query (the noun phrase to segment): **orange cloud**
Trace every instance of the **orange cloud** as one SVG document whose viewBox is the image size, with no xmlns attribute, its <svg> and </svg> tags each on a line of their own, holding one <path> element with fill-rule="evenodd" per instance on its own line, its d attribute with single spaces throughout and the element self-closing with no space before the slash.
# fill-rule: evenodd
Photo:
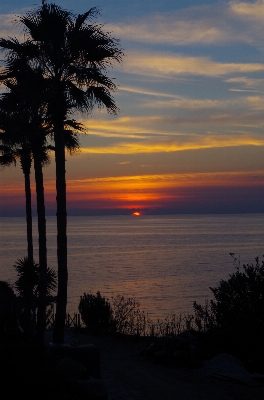
<svg viewBox="0 0 264 400">
<path fill-rule="evenodd" d="M 83 207 L 92 208 L 123 208 L 158 207 L 166 205 L 168 203 L 186 200 L 190 197 L 189 189 L 195 189 L 196 193 L 203 188 L 201 192 L 209 192 L 211 187 L 226 188 L 264 186 L 264 171 L 251 173 L 204 173 L 151 175 L 114 177 L 92 179 L 76 180 L 72 180 L 67 183 L 68 199 L 72 206 L 76 202 Z"/>
<path fill-rule="evenodd" d="M 260 194 L 264 187 L 264 171 L 256 172 L 234 172 L 230 173 L 224 172 L 146 175 L 111 177 L 77 180 L 73 179 L 67 181 L 67 197 L 68 209 L 82 209 L 149 208 L 174 207 L 178 205 L 205 204 L 209 201 L 216 203 L 229 201 L 238 202 L 246 199 L 260 201 L 264 194 Z M 24 186 L 20 185 L 7 185 L 2 188 L 0 200 L 0 209 L 20 208 L 24 211 L 25 203 Z M 45 182 L 45 189 L 46 209 L 56 209 L 55 180 Z M 33 184 L 32 191 L 33 206 L 35 209 L 35 189 Z"/>
</svg>

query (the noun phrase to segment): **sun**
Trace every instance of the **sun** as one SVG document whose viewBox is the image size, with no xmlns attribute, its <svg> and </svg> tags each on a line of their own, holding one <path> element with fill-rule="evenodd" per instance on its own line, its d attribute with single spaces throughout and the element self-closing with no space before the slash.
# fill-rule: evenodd
<svg viewBox="0 0 264 400">
<path fill-rule="evenodd" d="M 137 216 L 137 217 L 142 215 L 140 214 L 142 213 L 135 211 L 137 212 L 133 212 L 132 215 L 133 216 Z"/>
</svg>

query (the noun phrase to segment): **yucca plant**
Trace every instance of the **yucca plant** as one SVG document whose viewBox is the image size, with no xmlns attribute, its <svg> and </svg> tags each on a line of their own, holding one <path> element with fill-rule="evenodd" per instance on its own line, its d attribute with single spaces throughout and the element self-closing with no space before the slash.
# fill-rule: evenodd
<svg viewBox="0 0 264 400">
<path fill-rule="evenodd" d="M 30 262 L 28 258 L 24 256 L 24 258 L 19 259 L 15 262 L 14 266 L 17 272 L 18 278 L 14 283 L 14 287 L 21 301 L 21 306 L 22 310 L 21 315 L 21 324 L 26 334 L 32 334 L 34 330 L 35 326 L 35 322 L 38 305 L 38 297 L 39 291 L 40 273 L 39 264 Z M 54 269 L 48 267 L 47 272 L 47 290 L 46 288 L 47 306 L 50 301 L 48 297 L 51 296 L 52 292 L 56 289 L 57 285 L 57 275 Z"/>
</svg>

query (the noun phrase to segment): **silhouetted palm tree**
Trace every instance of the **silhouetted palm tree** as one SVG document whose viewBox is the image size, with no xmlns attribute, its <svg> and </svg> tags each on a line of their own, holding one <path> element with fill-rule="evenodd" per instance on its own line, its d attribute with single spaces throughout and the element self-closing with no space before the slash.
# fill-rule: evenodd
<svg viewBox="0 0 264 400">
<path fill-rule="evenodd" d="M 42 279 L 40 283 L 37 332 L 40 340 L 44 340 L 44 332 L 46 324 L 46 282 L 47 260 L 46 237 L 46 229 L 45 208 L 44 195 L 43 174 L 42 167 L 49 162 L 47 143 L 47 131 L 43 122 L 42 108 L 41 100 L 36 97 L 36 93 L 33 100 L 32 94 L 37 88 L 36 81 L 33 76 L 28 74 L 26 80 L 23 76 L 16 77 L 16 82 L 12 82 L 8 79 L 3 81 L 10 91 L 2 95 L 1 104 L 1 115 L 5 114 L 5 123 L 3 127 L 2 141 L 12 147 L 16 153 L 20 153 L 29 160 L 33 159 L 34 165 L 36 187 L 39 242 L 39 262 Z M 25 90 L 29 91 L 29 96 L 24 93 Z M 33 260 L 31 256 L 29 259 L 33 266 Z M 32 229 L 32 218 L 31 220 L 31 231 Z"/>
<path fill-rule="evenodd" d="M 16 163 L 16 159 L 19 158 L 22 166 L 25 177 L 25 182 L 27 197 L 27 216 L 28 248 L 28 254 L 27 263 L 34 264 L 33 257 L 32 224 L 31 197 L 29 176 L 31 163 L 33 157 L 34 163 L 36 185 L 39 235 L 42 239 L 42 246 L 40 246 L 39 260 L 43 256 L 46 265 L 46 253 L 42 252 L 46 250 L 46 228 L 44 195 L 42 165 L 47 163 L 49 160 L 47 151 L 55 149 L 50 145 L 46 145 L 47 136 L 50 132 L 44 129 L 40 122 L 36 127 L 36 117 L 34 125 L 30 120 L 29 112 L 33 115 L 32 108 L 28 103 L 26 108 L 20 109 L 17 94 L 19 84 L 13 85 L 9 84 L 10 92 L 3 95 L 0 101 L 0 128 L 2 131 L 0 134 L 1 151 L 0 162 L 3 165 L 10 165 L 10 163 Z M 75 131 L 83 131 L 82 125 L 73 120 L 67 120 L 65 124 L 64 136 L 67 150 L 72 153 L 79 149 L 79 141 Z M 46 324 L 46 298 L 43 298 L 43 319 L 41 319 L 41 310 L 38 309 L 38 336 L 40 340 L 44 339 L 43 335 Z M 26 327 L 27 325 L 30 332 L 31 313 L 31 296 L 25 298 L 28 302 L 28 306 L 25 306 L 25 310 L 24 314 Z M 44 284 L 42 289 L 46 291 Z M 39 284 L 40 288 L 41 286 L 41 279 Z M 13 110 L 15 103 L 15 112 Z"/>
<path fill-rule="evenodd" d="M 81 15 L 76 16 L 54 4 L 48 4 L 42 0 L 42 6 L 38 9 L 27 13 L 19 19 L 24 27 L 24 31 L 29 34 L 28 39 L 20 45 L 20 51 L 36 69 L 40 69 L 43 75 L 48 95 L 48 111 L 53 127 L 55 146 L 57 203 L 57 244 L 58 266 L 58 291 L 54 334 L 53 341 L 59 343 L 64 343 L 65 319 L 66 315 L 68 270 L 67 265 L 67 231 L 65 160 L 65 122 L 73 110 L 90 112 L 95 105 L 101 107 L 105 106 L 109 113 L 116 114 L 117 108 L 110 92 L 117 88 L 106 74 L 106 68 L 116 61 L 120 62 L 123 54 L 119 47 L 118 41 L 111 37 L 109 33 L 103 32 L 101 25 L 89 24 L 85 21 L 97 15 L 97 9 L 93 8 Z M 9 52 L 9 60 L 11 60 L 18 44 L 16 39 L 10 40 L 0 39 L 0 46 Z"/>
<path fill-rule="evenodd" d="M 31 152 L 34 164 L 37 200 L 38 233 L 39 237 L 39 260 L 40 272 L 39 295 L 37 333 L 40 340 L 44 342 L 44 333 L 46 325 L 46 286 L 47 264 L 46 225 L 43 174 L 43 165 L 49 163 L 47 138 L 50 133 L 50 126 L 47 120 L 46 82 L 43 78 L 41 69 L 37 66 L 29 64 L 27 55 L 28 47 L 28 42 L 21 44 L 15 39 L 11 39 L 7 41 L 1 39 L 0 44 L 4 49 L 7 43 L 6 65 L 0 77 L 9 92 L 2 94 L 2 111 L 6 116 L 5 120 L 6 122 L 5 133 L 9 132 L 13 145 L 18 146 L 28 147 Z"/>
<path fill-rule="evenodd" d="M 109 33 L 103 32 L 101 25 L 89 24 L 86 21 L 98 13 L 94 7 L 82 15 L 76 16 L 54 4 L 48 4 L 42 0 L 42 5 L 39 9 L 29 12 L 20 18 L 25 30 L 30 35 L 26 45 L 29 59 L 41 68 L 44 77 L 48 85 L 49 99 L 48 107 L 54 131 L 56 168 L 57 214 L 57 244 L 58 266 L 58 291 L 54 334 L 53 341 L 59 343 L 64 343 L 65 319 L 66 315 L 68 270 L 67 265 L 67 238 L 66 227 L 67 223 L 66 202 L 65 152 L 64 122 L 74 109 L 90 112 L 95 104 L 101 107 L 105 106 L 110 113 L 116 114 L 117 108 L 110 92 L 116 88 L 113 82 L 106 76 L 106 68 L 116 61 L 121 62 L 122 53 L 117 41 L 111 37 Z M 10 49 L 10 42 L 1 40 L 0 46 Z"/>
<path fill-rule="evenodd" d="M 26 146 L 18 148 L 12 145 L 9 140 L 6 144 L 6 136 L 3 131 L 0 134 L 0 166 L 6 167 L 12 165 L 16 165 L 17 160 L 19 160 L 24 176 L 25 193 L 26 201 L 26 214 L 27 236 L 27 252 L 28 260 L 33 264 L 33 245 L 32 222 L 32 217 L 31 194 L 30 174 L 32 161 L 31 153 Z M 1 115 L 3 113 L 0 113 L 0 129 L 4 128 L 3 127 Z M 0 110 L 1 108 L 1 100 L 0 102 Z"/>
</svg>

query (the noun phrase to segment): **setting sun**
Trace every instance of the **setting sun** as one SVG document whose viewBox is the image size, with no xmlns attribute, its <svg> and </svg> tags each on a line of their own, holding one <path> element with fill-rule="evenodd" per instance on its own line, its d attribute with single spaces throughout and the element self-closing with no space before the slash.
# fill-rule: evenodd
<svg viewBox="0 0 264 400">
<path fill-rule="evenodd" d="M 132 216 L 141 216 L 141 213 L 139 212 L 133 212 Z"/>
</svg>

